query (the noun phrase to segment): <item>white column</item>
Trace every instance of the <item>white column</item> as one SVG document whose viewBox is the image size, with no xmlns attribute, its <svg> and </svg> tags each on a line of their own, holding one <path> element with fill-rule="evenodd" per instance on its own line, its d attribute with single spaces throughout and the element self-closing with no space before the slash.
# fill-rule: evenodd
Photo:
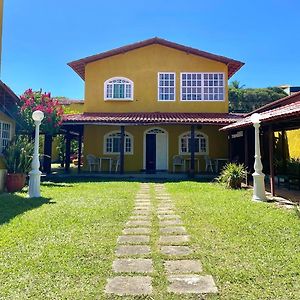
<svg viewBox="0 0 300 300">
<path fill-rule="evenodd" d="M 28 194 L 30 198 L 36 197 L 40 197 L 40 183 L 41 171 L 39 170 L 40 166 L 39 155 L 39 129 L 41 122 L 44 117 L 44 116 L 43 112 L 39 111 L 35 111 L 32 115 L 32 117 L 35 123 L 35 133 L 34 152 L 32 162 L 31 167 L 32 165 L 32 169 L 29 173 L 30 178 L 29 179 L 29 187 Z"/>
<path fill-rule="evenodd" d="M 265 187 L 264 178 L 265 176 L 262 171 L 263 167 L 261 160 L 260 145 L 259 131 L 260 125 L 260 115 L 256 113 L 251 116 L 251 120 L 253 124 L 255 131 L 255 152 L 254 159 L 255 157 L 254 168 L 254 173 L 252 174 L 253 178 L 253 200 L 260 201 L 264 201 L 266 200 Z"/>
</svg>

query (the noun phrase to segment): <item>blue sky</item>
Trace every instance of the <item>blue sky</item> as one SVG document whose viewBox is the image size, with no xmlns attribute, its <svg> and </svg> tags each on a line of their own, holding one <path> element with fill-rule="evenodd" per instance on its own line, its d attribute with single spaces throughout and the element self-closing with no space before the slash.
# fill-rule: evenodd
<svg viewBox="0 0 300 300">
<path fill-rule="evenodd" d="M 232 79 L 240 81 L 248 87 L 263 87 L 283 84 L 300 85 L 300 19 L 299 15 L 300 1 L 254 0 L 250 1 L 192 0 L 179 1 L 175 0 L 128 1 L 74 0 L 5 0 L 4 11 L 2 60 L 1 79 L 5 82 L 19 95 L 29 87 L 51 91 L 53 95 L 78 99 L 82 99 L 84 94 L 84 84 L 80 77 L 66 65 L 67 62 L 155 36 L 239 60 L 247 63 Z"/>
</svg>

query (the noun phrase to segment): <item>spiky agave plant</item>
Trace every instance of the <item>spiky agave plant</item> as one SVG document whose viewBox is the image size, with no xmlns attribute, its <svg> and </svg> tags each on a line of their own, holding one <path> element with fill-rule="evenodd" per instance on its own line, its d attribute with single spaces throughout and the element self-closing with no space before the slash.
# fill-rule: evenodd
<svg viewBox="0 0 300 300">
<path fill-rule="evenodd" d="M 236 189 L 241 188 L 241 184 L 244 179 L 245 179 L 247 175 L 247 171 L 244 165 L 243 164 L 229 163 L 222 169 L 220 176 L 217 178 L 218 182 L 225 184 L 228 188 Z"/>
</svg>

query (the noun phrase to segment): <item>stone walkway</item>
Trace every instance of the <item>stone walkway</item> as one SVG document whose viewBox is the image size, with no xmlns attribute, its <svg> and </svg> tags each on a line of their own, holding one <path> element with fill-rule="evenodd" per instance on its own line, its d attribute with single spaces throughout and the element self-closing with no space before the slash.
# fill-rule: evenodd
<svg viewBox="0 0 300 300">
<path fill-rule="evenodd" d="M 198 294 L 217 293 L 217 288 L 212 276 L 208 275 L 201 275 L 202 271 L 201 263 L 197 260 L 189 259 L 192 254 L 192 250 L 189 245 L 190 243 L 190 236 L 188 235 L 181 219 L 174 211 L 175 207 L 170 196 L 167 192 L 163 184 L 154 184 L 155 195 L 157 206 L 153 207 L 151 201 L 150 188 L 150 184 L 141 184 L 141 189 L 137 194 L 133 214 L 127 222 L 122 235 L 118 237 L 118 245 L 115 253 L 117 258 L 113 263 L 112 268 L 116 276 L 108 279 L 105 291 L 108 294 L 123 296 L 151 295 L 153 291 L 151 274 L 153 273 L 153 263 L 151 257 L 150 236 L 154 221 L 158 220 L 160 237 L 158 241 L 160 254 L 164 262 L 165 274 L 161 275 L 167 277 L 168 285 L 167 292 L 177 294 Z"/>
</svg>

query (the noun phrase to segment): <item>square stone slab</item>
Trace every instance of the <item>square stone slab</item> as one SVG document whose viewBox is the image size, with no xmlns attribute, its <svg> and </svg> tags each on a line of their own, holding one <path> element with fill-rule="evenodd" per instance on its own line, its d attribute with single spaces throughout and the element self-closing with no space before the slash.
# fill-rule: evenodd
<svg viewBox="0 0 300 300">
<path fill-rule="evenodd" d="M 119 256 L 128 256 L 141 255 L 150 254 L 150 247 L 145 245 L 120 245 L 122 246 L 118 246 L 116 250 L 116 255 Z"/>
<path fill-rule="evenodd" d="M 148 244 L 150 240 L 150 236 L 144 235 L 123 235 L 118 237 L 117 242 L 120 244 Z"/>
<path fill-rule="evenodd" d="M 159 244 L 171 245 L 186 244 L 190 241 L 190 237 L 187 235 L 171 235 L 169 236 L 160 236 L 159 240 Z"/>
<path fill-rule="evenodd" d="M 165 235 L 176 234 L 186 234 L 186 231 L 184 227 L 180 226 L 175 226 L 177 227 L 166 227 L 160 228 L 160 233 Z"/>
<path fill-rule="evenodd" d="M 136 276 L 132 277 L 126 276 L 116 276 L 118 277 L 111 278 L 107 280 L 107 284 L 105 290 L 106 293 L 111 294 L 122 296 L 129 295 L 127 296 L 144 295 L 148 295 L 152 294 L 152 290 L 151 277 L 147 276 Z"/>
<path fill-rule="evenodd" d="M 152 273 L 153 271 L 152 260 L 150 259 L 118 259 L 113 262 L 113 264 L 112 268 L 114 272 L 119 273 Z"/>
<path fill-rule="evenodd" d="M 168 292 L 170 292 L 178 294 L 187 294 L 189 293 L 200 294 L 217 293 L 218 291 L 212 276 L 210 275 L 201 276 L 197 275 L 173 275 L 168 277 L 168 281 L 170 282 L 170 286 L 168 288 Z"/>
<path fill-rule="evenodd" d="M 176 219 L 180 219 L 180 218 L 179 216 L 174 214 L 172 215 L 167 215 L 159 214 L 158 216 L 159 220 L 163 220 Z"/>
<path fill-rule="evenodd" d="M 142 210 L 136 210 L 136 208 L 133 212 L 133 214 L 140 215 L 149 215 L 150 214 L 150 210 L 144 210 L 146 209 Z"/>
<path fill-rule="evenodd" d="M 133 220 L 141 220 L 150 221 L 151 219 L 151 217 L 146 215 L 133 215 L 135 216 L 130 216 L 130 218 L 128 219 Z"/>
<path fill-rule="evenodd" d="M 192 252 L 190 248 L 187 246 L 161 246 L 160 249 L 161 253 L 166 255 L 173 256 L 181 256 L 188 255 Z"/>
<path fill-rule="evenodd" d="M 169 220 L 164 220 L 159 222 L 159 226 L 162 227 L 171 226 L 178 225 L 182 225 L 182 221 L 179 219 L 173 219 Z"/>
<path fill-rule="evenodd" d="M 129 227 L 149 227 L 151 226 L 151 222 L 150 221 L 140 220 L 130 220 L 132 221 L 127 221 L 126 226 Z"/>
<path fill-rule="evenodd" d="M 141 234 L 142 235 L 146 235 L 150 234 L 150 228 L 143 228 L 140 227 L 136 228 L 127 228 L 123 229 L 123 234 L 128 235 L 137 235 Z"/>
<path fill-rule="evenodd" d="M 151 205 L 142 205 L 138 204 L 136 205 L 135 205 L 134 209 L 137 210 L 146 210 L 150 211 L 151 209 Z"/>
<path fill-rule="evenodd" d="M 165 267 L 166 272 L 169 274 L 186 274 L 197 273 L 202 272 L 202 266 L 200 262 L 196 260 L 171 260 L 169 261 L 165 261 L 164 265 Z"/>
</svg>

